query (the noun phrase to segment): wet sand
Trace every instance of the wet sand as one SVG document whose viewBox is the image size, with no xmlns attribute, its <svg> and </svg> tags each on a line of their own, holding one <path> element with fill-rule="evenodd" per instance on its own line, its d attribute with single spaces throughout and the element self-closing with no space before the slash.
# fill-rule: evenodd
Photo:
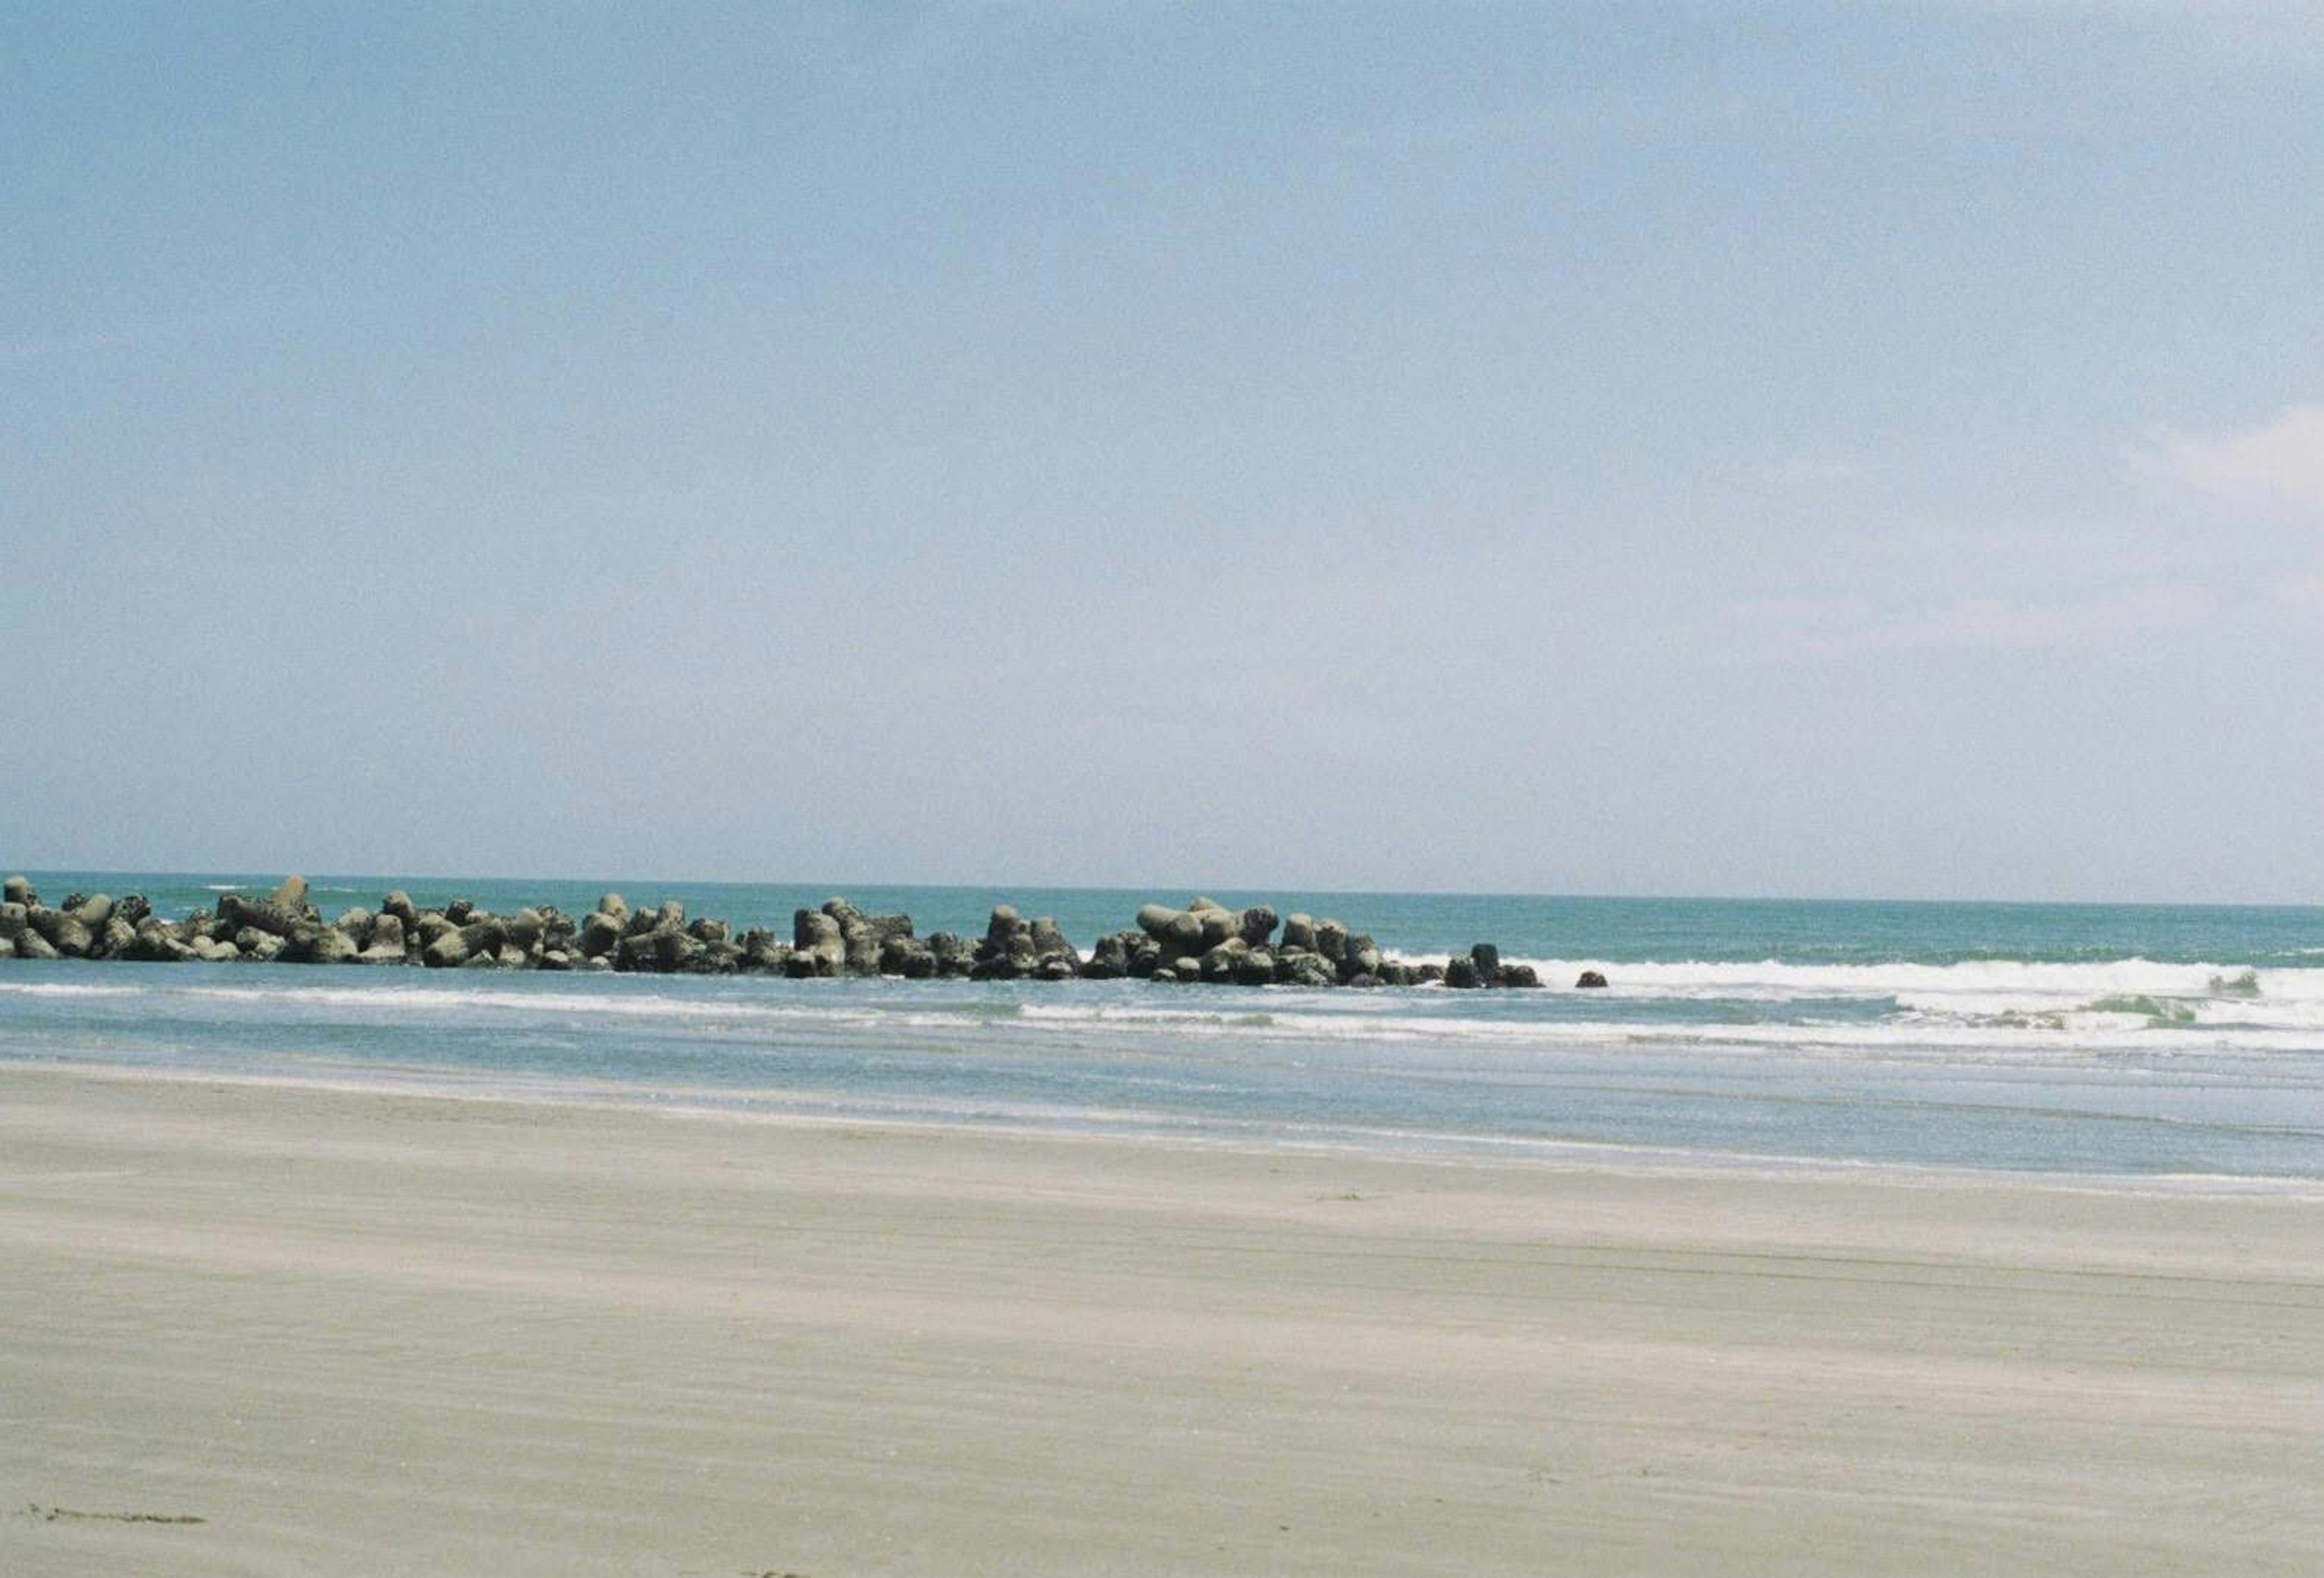
<svg viewBox="0 0 2324 1578">
<path fill-rule="evenodd" d="M 1607 1161 L 1476 1164 L 801 1122 L 46 1068 L 0 1068 L 0 1571 L 18 1574 L 1681 1573 L 2315 1573 L 2324 1554 L 2324 1193 L 2173 1185 L 2093 1188 L 1951 1176 L 1695 1171 Z"/>
</svg>

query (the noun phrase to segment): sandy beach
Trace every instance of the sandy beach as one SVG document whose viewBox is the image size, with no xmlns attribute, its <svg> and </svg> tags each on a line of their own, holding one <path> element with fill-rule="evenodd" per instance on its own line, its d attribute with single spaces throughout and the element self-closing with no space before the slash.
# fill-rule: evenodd
<svg viewBox="0 0 2324 1578">
<path fill-rule="evenodd" d="M 0 1568 L 13 1574 L 1148 1573 L 2315 1573 L 2324 1544 L 2324 1197 L 2192 1185 L 2094 1188 L 1945 1176 L 1728 1173 L 1620 1165 L 1463 1164 L 946 1130 L 865 1127 L 85 1071 L 0 1068 Z"/>
</svg>

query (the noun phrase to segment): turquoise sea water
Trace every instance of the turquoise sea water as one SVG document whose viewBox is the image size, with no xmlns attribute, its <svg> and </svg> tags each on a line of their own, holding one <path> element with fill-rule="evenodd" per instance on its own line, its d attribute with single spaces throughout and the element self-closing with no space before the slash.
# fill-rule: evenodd
<svg viewBox="0 0 2324 1578">
<path fill-rule="evenodd" d="M 1550 989 L 1536 992 L 1323 992 L 1113 983 L 906 983 L 511 974 L 360 968 L 0 962 L 0 1059 L 92 1062 L 278 1076 L 381 1080 L 825 1115 L 1446 1152 L 1558 1155 L 1606 1145 L 1660 1155 L 2129 1175 L 2324 1179 L 2324 909 L 1212 891 L 1213 899 L 1337 917 L 1398 954 L 1438 957 L 1483 939 L 1539 966 Z M 840 891 L 867 909 L 908 911 L 921 931 L 979 932 L 993 902 L 1053 917 L 1083 946 L 1169 891 L 330 878 L 316 878 L 312 899 L 328 915 L 402 886 L 423 906 L 465 895 L 494 910 L 548 901 L 579 915 L 608 887 L 638 902 L 679 898 L 690 912 L 787 930 L 792 910 Z M 168 917 L 277 880 L 273 875 L 33 872 L 42 894 L 140 891 Z M 1606 992 L 1571 990 L 1585 966 L 1609 976 Z"/>
</svg>

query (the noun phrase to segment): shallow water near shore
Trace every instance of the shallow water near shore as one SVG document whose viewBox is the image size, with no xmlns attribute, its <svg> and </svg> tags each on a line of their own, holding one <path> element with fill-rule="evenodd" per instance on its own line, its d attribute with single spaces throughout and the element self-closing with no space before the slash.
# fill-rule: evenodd
<svg viewBox="0 0 2324 1578">
<path fill-rule="evenodd" d="M 289 966 L 0 963 L 0 1057 L 289 1077 L 429 1077 L 478 1090 L 703 1103 L 770 1112 L 1434 1152 L 1615 1146 L 1713 1158 L 2147 1176 L 2324 1178 L 2324 909 L 1220 892 L 1211 897 L 1339 918 L 1398 955 L 1438 957 L 1483 939 L 1541 967 L 1547 991 L 1499 992 L 1158 987 L 1145 983 L 991 983 L 507 974 Z M 581 914 L 609 887 L 638 902 L 679 898 L 692 913 L 787 930 L 791 910 L 840 891 L 869 909 L 908 911 L 920 930 L 978 931 L 993 902 L 1054 917 L 1077 943 L 1121 927 L 1154 891 L 414 880 L 316 878 L 311 899 L 328 916 L 401 886 L 423 907 L 464 895 L 496 911 L 544 901 Z M 42 893 L 141 891 L 167 917 L 276 881 L 262 874 L 32 873 Z M 1572 990 L 1583 967 L 1608 974 L 1608 991 Z"/>
</svg>

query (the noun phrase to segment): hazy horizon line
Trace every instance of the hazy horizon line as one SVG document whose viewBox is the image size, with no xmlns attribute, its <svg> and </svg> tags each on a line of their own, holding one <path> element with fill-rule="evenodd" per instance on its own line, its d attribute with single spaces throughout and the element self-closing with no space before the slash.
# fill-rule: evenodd
<svg viewBox="0 0 2324 1578">
<path fill-rule="evenodd" d="M 1557 891 L 1516 888 L 1463 889 L 1339 887 L 1282 882 L 920 881 L 864 879 L 828 880 L 780 877 L 636 876 L 528 872 L 371 872 L 220 867 L 147 868 L 46 865 L 11 868 L 4 873 L 38 881 L 59 878 L 254 879 L 276 882 L 294 873 L 312 883 L 348 882 L 448 886 L 465 881 L 513 884 L 530 882 L 640 888 L 799 888 L 844 896 L 853 889 L 987 892 L 1004 900 L 1012 891 L 1145 894 L 1238 894 L 1249 898 L 1279 892 L 1336 897 L 1384 897 L 1601 901 L 1969 906 L 2029 908 L 2143 908 L 2324 910 L 2324 900 L 2228 899 L 2040 897 L 1914 893 L 1680 891 Z"/>
</svg>

